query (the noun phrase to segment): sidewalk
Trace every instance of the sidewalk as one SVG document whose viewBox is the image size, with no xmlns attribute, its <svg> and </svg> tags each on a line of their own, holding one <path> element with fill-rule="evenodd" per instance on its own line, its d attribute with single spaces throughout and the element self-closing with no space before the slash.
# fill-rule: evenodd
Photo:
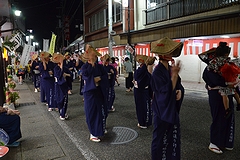
<svg viewBox="0 0 240 160">
<path fill-rule="evenodd" d="M 21 123 L 22 138 L 20 140 L 22 144 L 18 147 L 14 148 L 10 148 L 9 153 L 2 158 L 2 160 L 27 160 L 25 159 L 34 160 L 52 159 L 63 160 L 67 160 L 71 159 L 69 155 L 65 152 L 64 147 L 52 127 L 52 120 L 48 117 L 52 115 L 46 115 L 46 106 L 39 102 L 39 100 L 35 98 L 38 93 L 34 93 L 32 89 L 30 89 L 30 82 L 26 83 L 23 83 L 23 85 L 17 85 L 16 90 L 19 91 L 20 97 L 18 101 L 20 106 L 16 108 L 20 111 Z M 204 83 L 182 82 L 183 85 L 186 91 L 202 92 L 206 92 L 204 87 Z M 119 77 L 119 81 L 123 88 L 125 84 L 125 80 L 124 77 Z"/>
<path fill-rule="evenodd" d="M 31 91 L 26 83 L 23 83 L 23 85 L 17 85 L 16 90 L 19 91 L 20 98 L 18 102 L 20 106 L 16 108 L 20 111 L 22 137 L 19 141 L 21 142 L 20 146 L 15 148 L 10 148 L 9 153 L 0 159 L 5 160 L 30 160 L 37 159 L 35 160 L 50 159 L 58 159 L 58 160 L 62 159 L 67 160 L 69 159 L 64 153 L 61 146 L 56 137 L 55 133 L 49 123 L 49 119 L 46 115 L 46 108 L 41 103 L 37 102 L 33 95 L 35 92 Z"/>
</svg>

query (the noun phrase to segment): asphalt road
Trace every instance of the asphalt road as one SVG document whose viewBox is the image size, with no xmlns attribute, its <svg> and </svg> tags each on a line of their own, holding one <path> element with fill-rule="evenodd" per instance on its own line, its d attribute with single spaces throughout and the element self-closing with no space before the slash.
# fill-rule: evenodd
<svg viewBox="0 0 240 160">
<path fill-rule="evenodd" d="M 79 95 L 79 83 L 76 79 L 73 84 L 73 94 L 69 96 L 68 112 L 69 116 L 69 120 L 63 121 L 59 120 L 59 115 L 55 112 L 47 112 L 47 117 L 48 117 L 54 120 L 49 122 L 50 123 L 63 147 L 65 153 L 72 159 L 77 160 L 88 159 L 95 160 L 93 159 L 106 160 L 151 160 L 151 144 L 153 127 L 152 126 L 146 129 L 141 129 L 137 127 L 137 121 L 134 101 L 133 92 L 127 93 L 125 90 L 123 81 L 121 81 L 121 85 L 115 87 L 116 97 L 114 104 L 116 111 L 109 114 L 107 121 L 107 128 L 108 132 L 102 139 L 101 143 L 94 143 L 89 140 L 89 132 L 86 124 L 83 103 L 83 97 Z M 239 119 L 240 112 L 235 112 L 236 116 L 235 146 L 233 151 L 225 151 L 222 155 L 218 155 L 209 151 L 208 147 L 209 143 L 209 130 L 211 122 L 211 118 L 210 113 L 207 96 L 205 92 L 186 90 L 185 96 L 180 113 L 181 129 L 181 160 L 236 160 L 240 159 L 239 149 L 240 151 L 240 117 Z M 113 129 L 118 127 L 123 127 L 124 131 L 122 134 L 130 135 L 130 139 L 133 134 L 137 133 L 137 137 L 131 141 L 123 144 L 112 144 L 120 134 Z M 39 94 L 34 94 L 35 99 L 39 99 Z M 33 91 L 33 86 L 29 82 L 29 86 Z M 48 108 L 43 103 L 42 107 Z"/>
</svg>

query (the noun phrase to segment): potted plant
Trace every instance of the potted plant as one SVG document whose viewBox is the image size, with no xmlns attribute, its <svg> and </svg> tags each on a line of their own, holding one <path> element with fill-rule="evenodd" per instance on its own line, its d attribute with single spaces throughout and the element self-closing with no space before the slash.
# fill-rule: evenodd
<svg viewBox="0 0 240 160">
<path fill-rule="evenodd" d="M 10 92 L 11 91 L 12 92 L 16 86 L 16 83 L 13 81 L 9 81 L 7 86 Z"/>
<path fill-rule="evenodd" d="M 7 67 L 7 72 L 11 72 L 12 68 L 11 64 L 10 66 L 9 64 Z"/>
<path fill-rule="evenodd" d="M 19 93 L 15 91 L 13 92 L 11 92 L 10 95 L 10 100 L 12 104 L 13 102 L 14 106 L 16 104 L 16 100 L 20 98 Z"/>
<path fill-rule="evenodd" d="M 8 75 L 8 82 L 9 82 L 13 80 L 13 76 L 12 75 Z"/>
</svg>

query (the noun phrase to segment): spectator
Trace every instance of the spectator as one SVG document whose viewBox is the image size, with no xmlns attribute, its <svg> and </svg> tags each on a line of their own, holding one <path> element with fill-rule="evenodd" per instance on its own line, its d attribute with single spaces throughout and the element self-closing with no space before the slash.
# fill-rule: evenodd
<svg viewBox="0 0 240 160">
<path fill-rule="evenodd" d="M 15 110 L 4 108 L 1 106 L 0 107 L 0 128 L 2 128 L 9 136 L 9 140 L 8 145 L 9 147 L 13 147 L 20 146 L 18 145 L 21 143 L 16 141 L 18 140 L 22 137 L 20 127 L 20 116 L 19 118 L 20 112 L 17 110 Z"/>
</svg>

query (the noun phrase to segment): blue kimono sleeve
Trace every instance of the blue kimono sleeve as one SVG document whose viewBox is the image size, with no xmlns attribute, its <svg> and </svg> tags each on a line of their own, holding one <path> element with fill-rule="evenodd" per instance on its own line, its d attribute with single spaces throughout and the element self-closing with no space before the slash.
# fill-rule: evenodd
<svg viewBox="0 0 240 160">
<path fill-rule="evenodd" d="M 227 86 L 223 77 L 217 73 L 213 71 L 210 70 L 210 71 L 206 68 L 208 67 L 206 67 L 203 73 L 203 76 L 202 77 L 206 84 L 212 88 L 216 87 L 217 86 L 225 87 Z"/>
<path fill-rule="evenodd" d="M 151 77 L 150 73 L 148 72 L 146 64 L 142 65 L 144 66 L 138 68 L 135 72 L 134 74 L 134 78 L 137 82 L 138 86 L 139 89 L 143 89 L 147 86 L 149 85 Z"/>
<path fill-rule="evenodd" d="M 48 69 L 44 70 L 44 68 L 43 63 L 40 63 L 39 66 L 39 70 L 42 76 L 42 78 L 47 79 L 47 78 L 51 78 L 50 73 L 49 75 Z"/>
<path fill-rule="evenodd" d="M 180 123 L 179 122 L 179 116 L 176 104 L 176 88 L 174 89 L 172 89 L 172 83 L 169 71 L 167 70 L 166 69 L 163 65 L 159 64 L 157 69 L 156 67 L 153 73 L 151 82 L 151 86 L 154 92 L 153 106 L 153 110 L 158 117 L 162 120 L 169 123 L 174 124 Z"/>
<path fill-rule="evenodd" d="M 84 83 L 84 91 L 82 92 L 90 91 L 88 90 L 96 89 L 96 86 L 94 80 L 93 69 L 94 69 L 91 64 L 87 63 L 85 63 L 82 67 L 82 77 L 85 82 Z"/>
</svg>

